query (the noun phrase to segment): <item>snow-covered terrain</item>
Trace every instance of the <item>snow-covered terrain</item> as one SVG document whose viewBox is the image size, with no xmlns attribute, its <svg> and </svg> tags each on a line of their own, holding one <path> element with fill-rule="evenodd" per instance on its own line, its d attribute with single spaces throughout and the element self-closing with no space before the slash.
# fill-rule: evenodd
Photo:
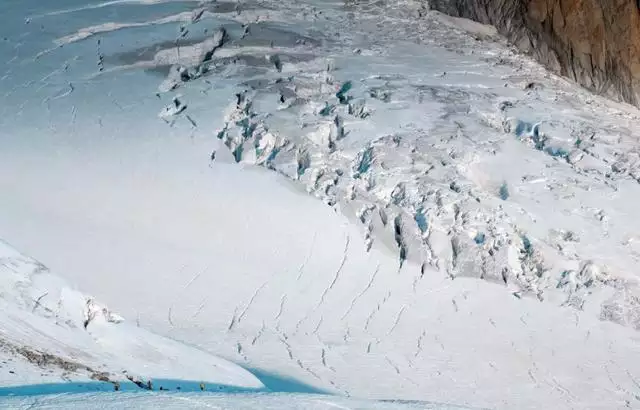
<svg viewBox="0 0 640 410">
<path fill-rule="evenodd" d="M 90 380 L 103 383 L 96 385 L 107 391 L 138 389 L 137 383 L 149 388 L 153 383 L 183 390 L 200 390 L 200 383 L 216 390 L 239 391 L 265 390 L 263 384 L 251 374 L 238 366 L 196 349 L 150 333 L 138 327 L 100 305 L 92 298 L 83 295 L 67 286 L 61 279 L 53 275 L 41 264 L 20 254 L 4 243 L 0 242 L 2 313 L 0 317 L 0 395 L 19 391 L 14 387 L 35 382 L 72 381 L 81 382 Z"/>
<path fill-rule="evenodd" d="M 328 393 L 359 398 L 417 400 L 488 408 L 631 408 L 640 406 L 640 293 L 635 267 L 640 254 L 635 202 L 640 196 L 640 157 L 637 150 L 638 111 L 590 95 L 512 51 L 490 28 L 443 16 L 414 1 L 113 1 L 104 3 L 69 0 L 55 3 L 4 1 L 0 8 L 8 22 L 2 29 L 0 77 L 0 236 L 124 318 L 101 317 L 82 329 L 89 299 L 47 273 L 40 280 L 40 265 L 3 246 L 18 273 L 3 269 L 2 355 L 21 361 L 22 376 L 2 373 L 2 385 L 33 384 L 64 380 L 62 370 L 40 377 L 41 368 L 25 362 L 20 346 L 72 361 L 81 351 L 84 381 L 95 372 L 130 372 L 144 378 L 202 381 L 235 389 Z M 262 399 L 303 407 L 300 396 L 247 396 L 231 406 L 249 406 Z M 39 340 L 20 323 L 36 326 L 47 340 Z M 58 316 L 69 318 L 73 326 L 60 328 Z M 373 406 L 336 400 L 335 406 Z M 238 363 L 255 376 L 217 357 Z"/>
<path fill-rule="evenodd" d="M 191 393 L 163 394 L 145 392 L 143 393 L 56 395 L 49 396 L 25 397 L 16 397 L 5 399 L 3 403 L 12 408 L 20 408 L 57 409 L 77 408 L 106 410 L 111 409 L 155 409 L 159 408 L 166 409 L 224 409 L 247 410 L 251 409 L 272 410 L 290 409 L 295 410 L 332 410 L 336 409 L 367 410 L 458 410 L 470 409 L 457 406 L 415 401 L 403 401 L 399 400 L 377 401 L 322 395 L 281 394 L 195 394 Z"/>
</svg>

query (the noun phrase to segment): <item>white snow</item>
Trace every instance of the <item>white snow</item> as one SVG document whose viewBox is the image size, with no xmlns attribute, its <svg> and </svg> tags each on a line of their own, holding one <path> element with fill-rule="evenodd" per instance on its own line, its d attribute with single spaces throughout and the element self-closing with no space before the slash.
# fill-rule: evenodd
<svg viewBox="0 0 640 410">
<path fill-rule="evenodd" d="M 28 9 L 47 30 L 23 23 L 26 12 L 14 6 L 3 10 L 15 16 L 0 51 L 10 57 L 0 67 L 0 236 L 124 318 L 101 315 L 86 328 L 60 330 L 33 308 L 33 300 L 50 290 L 42 301 L 55 306 L 64 290 L 64 312 L 82 323 L 87 299 L 57 279 L 20 294 L 12 280 L 2 302 L 19 316 L 0 315 L 9 340 L 70 358 L 70 347 L 84 353 L 83 365 L 130 371 L 149 378 L 200 380 L 243 388 L 260 388 L 260 381 L 225 359 L 251 370 L 272 391 L 329 393 L 366 399 L 416 400 L 491 408 L 633 408 L 640 404 L 638 257 L 638 225 L 634 207 L 640 193 L 636 130 L 640 124 L 637 110 L 600 99 L 553 75 L 510 49 L 491 29 L 423 10 L 418 2 L 246 2 L 223 5 L 193 21 L 191 15 L 207 5 L 173 2 L 88 4 L 75 0 L 55 10 Z M 107 400 L 137 400 L 141 408 L 167 405 L 214 406 L 305 407 L 310 399 L 318 408 L 385 406 L 338 397 L 269 394 L 262 396 L 108 396 Z M 25 364 L 23 385 L 56 380 Z M 222 26 L 230 37 L 205 63 L 202 58 Z M 46 344 L 21 330 L 21 323 L 36 323 L 48 336 Z M 150 14 L 138 19 L 106 15 L 134 7 Z M 80 396 L 45 399 L 62 409 Z M 52 42 L 66 38 L 64 47 L 51 49 Z M 16 398 L 12 403 L 31 404 L 31 398 Z"/>
<path fill-rule="evenodd" d="M 463 407 L 447 404 L 423 402 L 399 401 L 370 401 L 351 398 L 293 394 L 237 394 L 231 395 L 193 394 L 131 393 L 109 394 L 97 394 L 58 395 L 31 397 L 17 397 L 4 400 L 4 404 L 13 408 L 19 408 L 29 406 L 46 409 L 73 408 L 80 407 L 84 409 L 98 409 L 102 410 L 127 408 L 144 409 L 212 409 L 234 409 L 241 410 L 248 409 L 278 410 L 282 409 L 303 410 L 333 410 L 338 409 L 361 410 L 408 410 L 412 409 L 427 410 L 463 410 Z"/>
<path fill-rule="evenodd" d="M 111 383 L 128 383 L 128 377 L 145 382 L 150 380 L 156 383 L 156 379 L 181 380 L 220 386 L 225 389 L 238 390 L 257 390 L 265 388 L 253 375 L 236 365 L 202 351 L 150 333 L 96 303 L 94 299 L 86 296 L 67 286 L 63 280 L 53 275 L 41 264 L 20 254 L 5 243 L 0 242 L 0 284 L 2 311 L 0 318 L 0 390 L 11 391 L 4 386 L 16 386 L 38 382 L 83 381 L 93 380 Z"/>
</svg>

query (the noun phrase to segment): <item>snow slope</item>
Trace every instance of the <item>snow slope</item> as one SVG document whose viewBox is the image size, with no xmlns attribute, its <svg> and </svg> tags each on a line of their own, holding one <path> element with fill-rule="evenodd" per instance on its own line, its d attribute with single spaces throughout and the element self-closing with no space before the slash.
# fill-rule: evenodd
<svg viewBox="0 0 640 410">
<path fill-rule="evenodd" d="M 188 390 L 188 381 L 197 386 L 201 383 L 223 390 L 236 391 L 265 389 L 262 383 L 251 374 L 238 366 L 201 351 L 153 334 L 132 324 L 100 305 L 94 300 L 67 286 L 64 281 L 52 274 L 40 263 L 22 255 L 4 243 L 0 242 L 2 313 L 0 317 L 0 395 L 9 394 L 18 390 L 6 386 L 18 386 L 35 382 L 89 381 L 104 382 L 103 389 L 109 391 L 139 389 L 133 382 L 162 384 L 175 385 L 175 380 L 183 380 L 181 389 Z"/>
<path fill-rule="evenodd" d="M 622 408 L 640 405 L 638 346 L 637 224 L 632 212 L 638 195 L 636 146 L 637 111 L 591 96 L 513 52 L 489 29 L 429 12 L 418 2 L 113 2 L 89 6 L 78 0 L 55 5 L 3 6 L 12 14 L 1 52 L 14 57 L 3 63 L 0 168 L 0 235 L 144 328 L 263 373 L 276 374 L 319 390 L 358 397 L 426 400 L 490 408 Z"/>
<path fill-rule="evenodd" d="M 55 409 L 81 407 L 87 409 L 120 409 L 124 408 L 147 409 L 182 409 L 186 408 L 195 409 L 251 409 L 278 410 L 282 409 L 303 410 L 322 410 L 335 409 L 370 410 L 412 409 L 429 410 L 463 410 L 462 407 L 424 402 L 398 401 L 376 401 L 339 397 L 293 394 L 236 394 L 232 395 L 214 394 L 190 394 L 137 393 L 106 394 L 87 394 L 8 398 L 3 401 L 4 404 L 13 408 L 32 406 L 43 409 Z"/>
</svg>

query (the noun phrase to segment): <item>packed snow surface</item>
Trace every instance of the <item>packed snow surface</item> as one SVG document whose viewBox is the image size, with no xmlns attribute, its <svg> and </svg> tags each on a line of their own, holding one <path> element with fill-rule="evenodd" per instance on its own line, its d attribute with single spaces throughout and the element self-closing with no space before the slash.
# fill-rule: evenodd
<svg viewBox="0 0 640 410">
<path fill-rule="evenodd" d="M 640 254 L 640 219 L 634 218 L 640 193 L 639 115 L 635 109 L 600 99 L 553 75 L 511 49 L 491 28 L 431 12 L 419 1 L 116 1 L 89 3 L 79 0 L 48 2 L 7 0 L 2 3 L 0 90 L 0 236 L 33 260 L 2 244 L 0 374 L 3 387 L 95 379 L 93 373 L 119 374 L 119 380 L 162 380 L 173 391 L 181 383 L 197 391 L 202 383 L 241 393 L 237 395 L 109 393 L 105 408 L 129 401 L 144 408 L 158 406 L 300 408 L 386 408 L 393 405 L 446 407 L 615 409 L 640 407 L 640 291 L 636 269 Z M 65 409 L 83 396 L 44 397 L 42 405 Z M 42 362 L 45 353 L 75 364 L 73 375 Z M 413 400 L 418 403 L 362 402 L 355 398 Z M 32 405 L 32 397 L 15 397 L 9 405 Z M 20 360 L 19 373 L 8 364 Z"/>
</svg>

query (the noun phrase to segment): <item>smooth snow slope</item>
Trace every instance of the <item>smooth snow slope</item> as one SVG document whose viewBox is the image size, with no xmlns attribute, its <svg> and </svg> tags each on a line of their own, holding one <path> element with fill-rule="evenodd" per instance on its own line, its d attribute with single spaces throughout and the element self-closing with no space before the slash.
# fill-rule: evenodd
<svg viewBox="0 0 640 410">
<path fill-rule="evenodd" d="M 142 327 L 260 371 L 278 374 L 322 390 L 359 397 L 413 399 L 498 408 L 622 408 L 640 405 L 637 276 L 635 199 L 638 195 L 636 145 L 637 111 L 592 97 L 519 56 L 483 27 L 447 20 L 413 2 L 115 2 L 89 5 L 78 0 L 55 5 L 3 3 L 8 20 L 1 52 L 12 57 L 3 63 L 0 168 L 0 235 Z M 216 46 L 215 35 L 224 26 L 228 36 L 207 63 L 204 56 Z"/>
</svg>

